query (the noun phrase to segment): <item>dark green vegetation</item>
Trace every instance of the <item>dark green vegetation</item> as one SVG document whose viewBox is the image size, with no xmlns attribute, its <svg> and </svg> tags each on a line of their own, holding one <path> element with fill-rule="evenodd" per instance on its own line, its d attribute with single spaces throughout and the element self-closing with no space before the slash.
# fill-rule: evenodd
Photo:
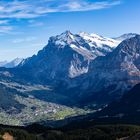
<svg viewBox="0 0 140 140">
<path fill-rule="evenodd" d="M 34 125 L 26 127 L 27 128 L 19 127 L 14 127 L 0 126 L 0 133 L 1 137 L 5 132 L 8 132 L 16 138 L 16 140 L 114 140 L 126 137 L 134 137 L 140 133 L 140 126 L 130 125 L 93 125 L 89 127 L 84 126 L 81 124 L 80 126 L 78 123 L 78 125 L 74 123 L 75 124 L 71 124 L 62 128 L 56 129 L 46 128 L 42 126 L 38 125 Z"/>
</svg>

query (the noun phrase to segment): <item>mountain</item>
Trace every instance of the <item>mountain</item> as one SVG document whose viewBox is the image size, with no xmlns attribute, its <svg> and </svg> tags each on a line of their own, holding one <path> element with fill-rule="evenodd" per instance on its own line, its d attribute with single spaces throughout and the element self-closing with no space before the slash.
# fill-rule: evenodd
<svg viewBox="0 0 140 140">
<path fill-rule="evenodd" d="M 121 97 L 124 92 L 130 89 L 135 85 L 139 83 L 140 83 L 140 35 L 138 35 L 134 37 L 123 41 L 123 42 L 119 44 L 117 48 L 112 52 L 103 57 L 99 57 L 92 62 L 89 68 L 89 69 L 88 73 L 76 79 L 77 80 L 75 83 L 79 84 L 80 89 L 80 92 L 83 92 L 83 96 L 85 96 L 85 98 L 83 98 L 83 102 L 88 102 L 99 101 L 97 102 L 106 101 L 111 101 L 117 98 Z"/>
<path fill-rule="evenodd" d="M 120 97 L 127 90 L 131 88 L 140 81 L 139 68 L 139 39 L 139 35 L 125 40 L 121 42 L 94 34 L 88 34 L 83 32 L 78 34 L 72 34 L 69 30 L 61 34 L 50 38 L 47 45 L 35 55 L 29 58 L 24 60 L 15 68 L 10 70 L 6 70 L 6 72 L 1 72 L 1 77 L 7 75 L 11 78 L 17 82 L 20 82 L 34 84 L 34 83 L 39 84 L 47 85 L 51 86 L 53 90 L 57 93 L 61 93 L 68 96 L 75 97 L 81 102 L 94 102 L 92 101 L 101 102 L 103 99 L 103 102 L 108 102 Z"/>
<path fill-rule="evenodd" d="M 107 54 L 108 52 L 112 52 L 113 49 L 117 47 L 120 42 L 120 41 L 105 37 L 97 35 L 98 34 L 89 34 L 84 32 L 80 32 L 79 34 L 90 46 L 92 51 L 98 56 L 102 55 L 103 56 Z M 99 54 L 101 55 L 98 55 Z"/>
<path fill-rule="evenodd" d="M 128 34 L 124 34 L 118 37 L 114 38 L 114 39 L 119 41 L 123 41 L 127 39 L 129 39 L 136 36 L 137 35 L 139 34 L 133 33 L 126 33 Z"/>
<path fill-rule="evenodd" d="M 26 69 L 26 71 L 30 70 L 29 73 L 35 78 L 33 79 L 38 78 L 35 80 L 41 82 L 40 80 L 45 83 L 52 80 L 53 79 L 54 81 L 70 79 L 74 78 L 88 72 L 89 65 L 95 58 L 99 56 L 103 56 L 112 51 L 119 43 L 119 42 L 112 39 L 106 38 L 93 34 L 90 35 L 81 33 L 79 34 L 73 34 L 69 31 L 67 31 L 61 34 L 50 38 L 47 45 L 42 50 L 38 52 L 38 54 L 33 56 L 33 57 L 26 59 L 19 65 L 19 69 Z M 26 78 L 26 74 L 22 74 L 25 76 Z"/>
<path fill-rule="evenodd" d="M 2 67 L 9 62 L 5 61 L 1 61 L 0 63 L 0 67 Z"/>
<path fill-rule="evenodd" d="M 0 62 L 0 67 L 11 68 L 13 68 L 17 66 L 22 62 L 23 58 L 15 58 L 15 59 L 9 62 L 6 61 Z"/>
<path fill-rule="evenodd" d="M 18 66 L 23 60 L 23 58 L 15 58 L 15 59 L 9 62 L 4 65 L 3 66 L 7 68 L 12 68 Z"/>
<path fill-rule="evenodd" d="M 94 34 L 81 33 L 77 34 L 72 34 L 69 30 L 59 35 L 50 38 L 47 45 L 35 55 L 22 61 L 19 65 L 13 68 L 0 68 L 0 79 L 3 101 L 0 105 L 0 109 L 2 113 L 2 122 L 8 124 L 7 120 L 4 118 L 9 118 L 10 122 L 17 122 L 16 125 L 25 125 L 25 123 L 30 123 L 38 121 L 42 121 L 46 123 L 48 119 L 57 120 L 67 117 L 75 116 L 88 113 L 94 110 L 94 111 L 115 100 L 121 98 L 124 93 L 140 82 L 140 35 L 127 39 L 121 42 Z M 93 110 L 86 110 L 90 108 Z M 11 112 L 15 112 L 15 115 Z"/>
</svg>

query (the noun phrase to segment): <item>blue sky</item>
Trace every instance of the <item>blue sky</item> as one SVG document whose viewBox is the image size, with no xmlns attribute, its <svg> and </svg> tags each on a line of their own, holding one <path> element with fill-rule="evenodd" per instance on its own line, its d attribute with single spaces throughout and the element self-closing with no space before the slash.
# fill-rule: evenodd
<svg viewBox="0 0 140 140">
<path fill-rule="evenodd" d="M 140 0 L 80 0 L 0 0 L 0 61 L 7 60 L 11 60 L 17 57 L 26 57 L 31 56 L 46 45 L 49 37 L 59 34 L 65 31 L 65 30 L 69 30 L 74 33 L 79 33 L 77 32 L 83 31 L 91 33 L 96 33 L 100 35 L 111 37 L 115 37 L 125 33 L 133 32 L 140 33 Z"/>
</svg>

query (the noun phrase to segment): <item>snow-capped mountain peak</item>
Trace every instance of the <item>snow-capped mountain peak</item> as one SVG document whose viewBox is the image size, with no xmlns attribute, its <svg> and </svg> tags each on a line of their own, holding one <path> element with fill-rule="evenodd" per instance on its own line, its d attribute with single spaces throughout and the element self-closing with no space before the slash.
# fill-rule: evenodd
<svg viewBox="0 0 140 140">
<path fill-rule="evenodd" d="M 92 38 L 96 38 L 101 39 L 105 37 L 99 35 L 95 33 L 91 33 L 90 36 L 94 37 Z"/>
<path fill-rule="evenodd" d="M 61 48 L 62 48 L 67 45 L 70 44 L 75 41 L 75 35 L 73 35 L 70 31 L 66 31 L 61 34 L 50 38 L 53 43 L 54 41 L 55 45 L 57 45 Z"/>
<path fill-rule="evenodd" d="M 0 63 L 0 67 L 2 67 L 8 63 L 8 61 L 4 60 L 6 61 L 1 61 Z"/>
<path fill-rule="evenodd" d="M 84 38 L 88 43 L 89 41 L 90 46 L 93 47 L 98 47 L 96 48 L 100 47 L 101 48 L 105 46 L 105 45 L 110 47 L 111 48 L 115 48 L 121 41 L 116 40 L 114 39 L 108 38 L 98 35 L 94 33 L 90 34 L 83 32 L 82 32 L 78 34 L 80 35 L 80 36 Z"/>
<path fill-rule="evenodd" d="M 69 39 L 74 40 L 74 36 L 70 31 L 66 31 L 64 32 L 60 35 L 57 36 L 58 39 L 62 39 L 65 40 Z"/>
<path fill-rule="evenodd" d="M 81 36 L 81 37 L 85 36 L 89 36 L 90 34 L 86 32 L 80 32 L 77 34 Z"/>
<path fill-rule="evenodd" d="M 116 49 L 117 45 L 121 42 L 110 38 L 103 37 L 99 35 L 95 34 L 90 34 L 85 32 L 81 32 L 77 34 L 74 34 L 69 31 L 66 31 L 61 34 L 56 36 L 51 37 L 49 41 L 52 45 L 49 45 L 55 47 L 58 49 L 68 47 L 75 51 L 81 55 L 85 56 L 87 58 L 85 59 L 90 59 L 92 60 L 96 58 L 98 56 L 104 56 L 109 52 L 111 52 L 115 47 Z"/>
<path fill-rule="evenodd" d="M 94 33 L 90 34 L 85 32 L 81 32 L 77 34 L 73 34 L 69 31 L 66 31 L 61 34 L 56 36 L 54 36 L 50 38 L 50 42 L 54 44 L 54 46 L 57 46 L 57 48 L 63 48 L 67 46 L 72 47 L 70 46 L 76 45 L 79 49 L 80 47 L 81 46 L 86 49 L 90 50 L 90 51 L 98 56 L 98 54 L 101 55 L 106 55 L 107 52 L 111 52 L 112 50 L 112 49 L 116 48 L 121 41 L 105 37 L 99 36 L 101 35 L 93 34 Z M 84 43 L 84 47 L 83 45 Z"/>
<path fill-rule="evenodd" d="M 23 66 L 29 67 L 33 66 L 39 69 L 38 71 L 39 71 L 36 75 L 43 73 L 45 73 L 48 78 L 53 79 L 57 77 L 62 78 L 73 78 L 81 75 L 82 74 L 87 73 L 89 68 L 90 63 L 97 57 L 100 56 L 104 56 L 112 51 L 119 43 L 120 42 L 109 38 L 107 38 L 103 37 L 96 34 L 90 34 L 83 32 L 78 34 L 74 34 L 69 31 L 65 31 L 59 35 L 51 37 L 49 40 L 48 44 L 46 46 L 43 50 L 39 51 L 39 53 L 30 58 L 25 60 L 21 63 L 20 67 Z M 63 65 L 63 69 L 62 67 L 61 65 Z"/>
<path fill-rule="evenodd" d="M 22 62 L 23 58 L 15 58 L 15 59 L 11 61 L 4 64 L 3 67 L 10 68 L 16 67 L 17 66 Z"/>
<path fill-rule="evenodd" d="M 129 39 L 136 36 L 137 35 L 139 34 L 133 33 L 126 33 L 128 34 L 124 34 L 118 37 L 114 38 L 115 40 L 122 41 L 128 39 Z"/>
</svg>

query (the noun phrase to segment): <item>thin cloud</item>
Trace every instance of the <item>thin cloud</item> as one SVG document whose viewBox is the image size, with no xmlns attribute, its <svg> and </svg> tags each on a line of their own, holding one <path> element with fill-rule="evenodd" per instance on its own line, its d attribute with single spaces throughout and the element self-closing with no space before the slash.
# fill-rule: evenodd
<svg viewBox="0 0 140 140">
<path fill-rule="evenodd" d="M 45 25 L 44 22 L 40 22 L 35 20 L 29 20 L 28 22 L 28 26 L 31 27 L 39 27 Z"/>
<path fill-rule="evenodd" d="M 109 8 L 113 6 L 120 5 L 121 3 L 121 1 L 117 1 L 109 2 L 105 1 L 99 2 L 93 2 L 77 1 L 71 1 L 73 2 L 69 2 L 65 4 L 58 7 L 57 11 L 62 12 L 74 12 L 78 11 L 76 12 L 85 11 L 90 11 L 104 9 Z"/>
<path fill-rule="evenodd" d="M 12 32 L 13 30 L 12 24 L 10 24 L 10 21 L 15 21 L 18 19 L 25 19 L 32 20 L 39 17 L 44 16 L 50 13 L 65 12 L 73 12 L 88 11 L 104 9 L 109 8 L 113 6 L 120 5 L 122 1 L 118 0 L 109 0 L 99 1 L 97 0 L 93 2 L 90 0 L 47 0 L 9 0 L 11 1 L 0 0 L 0 34 L 18 34 L 18 32 Z M 37 27 L 42 26 L 45 24 L 42 22 L 33 22 L 28 26 L 33 27 Z"/>
<path fill-rule="evenodd" d="M 8 24 L 9 22 L 9 20 L 0 20 L 0 25 L 3 24 Z"/>
<path fill-rule="evenodd" d="M 17 44 L 18 43 L 29 42 L 33 41 L 37 39 L 36 37 L 28 37 L 24 38 L 19 38 L 12 41 L 12 42 Z"/>
<path fill-rule="evenodd" d="M 8 34 L 6 33 L 12 33 L 10 32 L 14 29 L 13 28 L 12 26 L 0 26 L 0 34 L 6 34 L 4 33 Z"/>
<path fill-rule="evenodd" d="M 2 0 L 1 2 L 0 0 L 0 18 L 10 18 L 25 19 L 29 19 L 39 17 L 45 15 L 49 13 L 62 12 L 70 12 L 83 11 L 87 11 L 103 9 L 118 5 L 122 2 L 118 0 L 107 1 L 109 0 L 97 2 L 92 2 L 88 0 L 67 0 L 40 0 L 36 1 L 32 0 L 24 0 L 20 1 L 20 0 L 5 2 L 7 1 Z"/>
</svg>

